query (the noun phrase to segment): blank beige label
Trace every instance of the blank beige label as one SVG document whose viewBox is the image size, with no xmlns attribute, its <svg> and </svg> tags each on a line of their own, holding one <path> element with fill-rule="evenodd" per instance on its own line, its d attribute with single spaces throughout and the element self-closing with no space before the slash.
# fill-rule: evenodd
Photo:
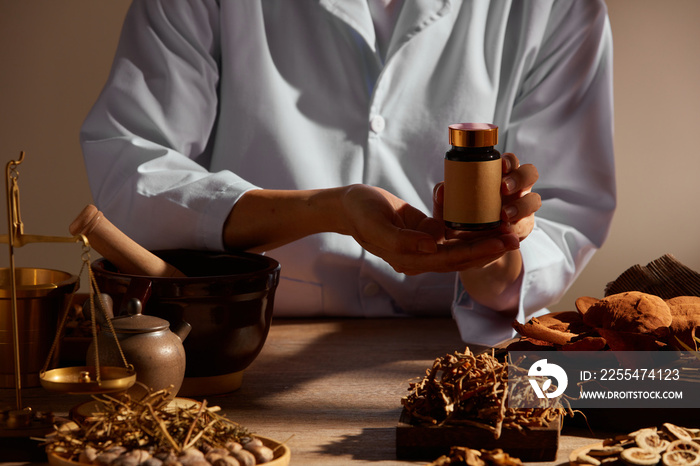
<svg viewBox="0 0 700 466">
<path fill-rule="evenodd" d="M 477 162 L 467 162 L 455 161 L 445 159 L 444 209 L 443 214 L 444 220 L 456 223 L 472 224 L 489 223 L 500 220 L 501 204 L 500 188 L 502 175 L 501 170 L 502 163 L 500 159 Z"/>
</svg>

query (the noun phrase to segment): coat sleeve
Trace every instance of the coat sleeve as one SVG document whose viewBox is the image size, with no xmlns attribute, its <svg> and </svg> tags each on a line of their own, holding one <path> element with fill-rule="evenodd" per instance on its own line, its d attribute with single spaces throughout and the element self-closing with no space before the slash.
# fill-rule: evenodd
<svg viewBox="0 0 700 466">
<path fill-rule="evenodd" d="M 136 0 L 128 11 L 108 81 L 81 128 L 81 143 L 89 181 L 95 204 L 124 232 L 145 247 L 221 249 L 223 222 L 238 198 L 253 186 L 229 171 L 210 173 L 208 169 L 209 145 L 216 120 L 219 71 L 218 8 L 216 1 Z"/>
<path fill-rule="evenodd" d="M 541 41 L 532 61 L 519 76 L 517 92 L 502 124 L 505 128 L 503 151 L 516 153 L 523 163 L 533 162 L 541 175 L 534 189 L 542 198 L 542 208 L 537 212 L 534 232 L 520 245 L 524 266 L 518 285 L 510 290 L 504 301 L 510 300 L 517 311 L 500 312 L 485 308 L 472 300 L 458 284 L 452 311 L 465 341 L 490 345 L 515 336 L 511 323 L 515 318 L 522 323 L 538 313 L 547 312 L 546 307 L 558 302 L 607 237 L 616 203 L 613 140 L 612 43 L 610 26 L 605 5 L 598 1 L 578 2 L 555 1 Z"/>
</svg>

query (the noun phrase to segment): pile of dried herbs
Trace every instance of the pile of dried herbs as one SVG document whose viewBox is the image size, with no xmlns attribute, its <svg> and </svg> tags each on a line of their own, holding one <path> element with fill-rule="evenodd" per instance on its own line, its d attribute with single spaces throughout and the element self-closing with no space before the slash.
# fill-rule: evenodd
<svg viewBox="0 0 700 466">
<path fill-rule="evenodd" d="M 113 397 L 106 395 L 93 397 L 97 403 L 95 413 L 77 422 L 60 426 L 45 440 L 47 451 L 68 459 L 90 464 L 145 464 L 151 466 L 158 466 L 162 464 L 185 464 L 184 457 L 207 459 L 207 463 L 200 462 L 196 464 L 216 464 L 213 453 L 219 458 L 238 455 L 240 451 L 245 450 L 241 455 L 253 456 L 262 451 L 262 456 L 250 464 L 258 464 L 272 460 L 273 452 L 250 434 L 247 429 L 217 413 L 218 408 L 208 408 L 205 400 L 201 403 L 193 403 L 189 406 L 169 405 L 170 397 L 167 389 L 149 394 L 141 400 L 134 400 L 128 395 Z M 121 455 L 137 456 L 138 460 L 125 463 L 121 461 L 111 462 Z"/>
<path fill-rule="evenodd" d="M 503 428 L 522 429 L 546 426 L 566 412 L 560 403 L 549 399 L 543 400 L 536 399 L 530 388 L 526 371 L 513 366 L 523 376 L 508 378 L 508 362 L 501 362 L 492 354 L 483 353 L 475 356 L 467 347 L 464 353 L 457 352 L 437 358 L 420 381 L 410 383 L 409 390 L 410 394 L 402 398 L 402 404 L 415 423 L 423 425 L 471 425 L 486 429 L 493 433 L 495 438 L 499 438 Z M 509 397 L 522 397 L 533 396 L 526 404 L 537 408 L 509 408 L 507 401 Z"/>
</svg>

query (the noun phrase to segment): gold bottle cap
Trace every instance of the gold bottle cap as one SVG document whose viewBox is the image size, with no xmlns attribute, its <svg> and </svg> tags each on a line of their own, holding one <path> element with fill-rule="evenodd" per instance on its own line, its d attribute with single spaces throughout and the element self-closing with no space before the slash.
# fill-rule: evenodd
<svg viewBox="0 0 700 466">
<path fill-rule="evenodd" d="M 484 147 L 495 146 L 498 142 L 498 126 L 492 124 L 482 123 L 458 123 L 449 125 L 449 142 L 451 146 L 466 147 Z"/>
</svg>

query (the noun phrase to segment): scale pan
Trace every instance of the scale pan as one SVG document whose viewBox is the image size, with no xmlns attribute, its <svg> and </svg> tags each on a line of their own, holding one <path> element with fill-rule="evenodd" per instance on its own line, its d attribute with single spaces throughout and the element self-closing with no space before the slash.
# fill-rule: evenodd
<svg viewBox="0 0 700 466">
<path fill-rule="evenodd" d="M 136 371 L 124 367 L 100 366 L 100 383 L 97 382 L 95 366 L 76 366 L 53 369 L 40 374 L 41 386 L 50 391 L 74 394 L 87 394 L 116 392 L 125 390 L 134 385 L 136 378 Z"/>
</svg>

